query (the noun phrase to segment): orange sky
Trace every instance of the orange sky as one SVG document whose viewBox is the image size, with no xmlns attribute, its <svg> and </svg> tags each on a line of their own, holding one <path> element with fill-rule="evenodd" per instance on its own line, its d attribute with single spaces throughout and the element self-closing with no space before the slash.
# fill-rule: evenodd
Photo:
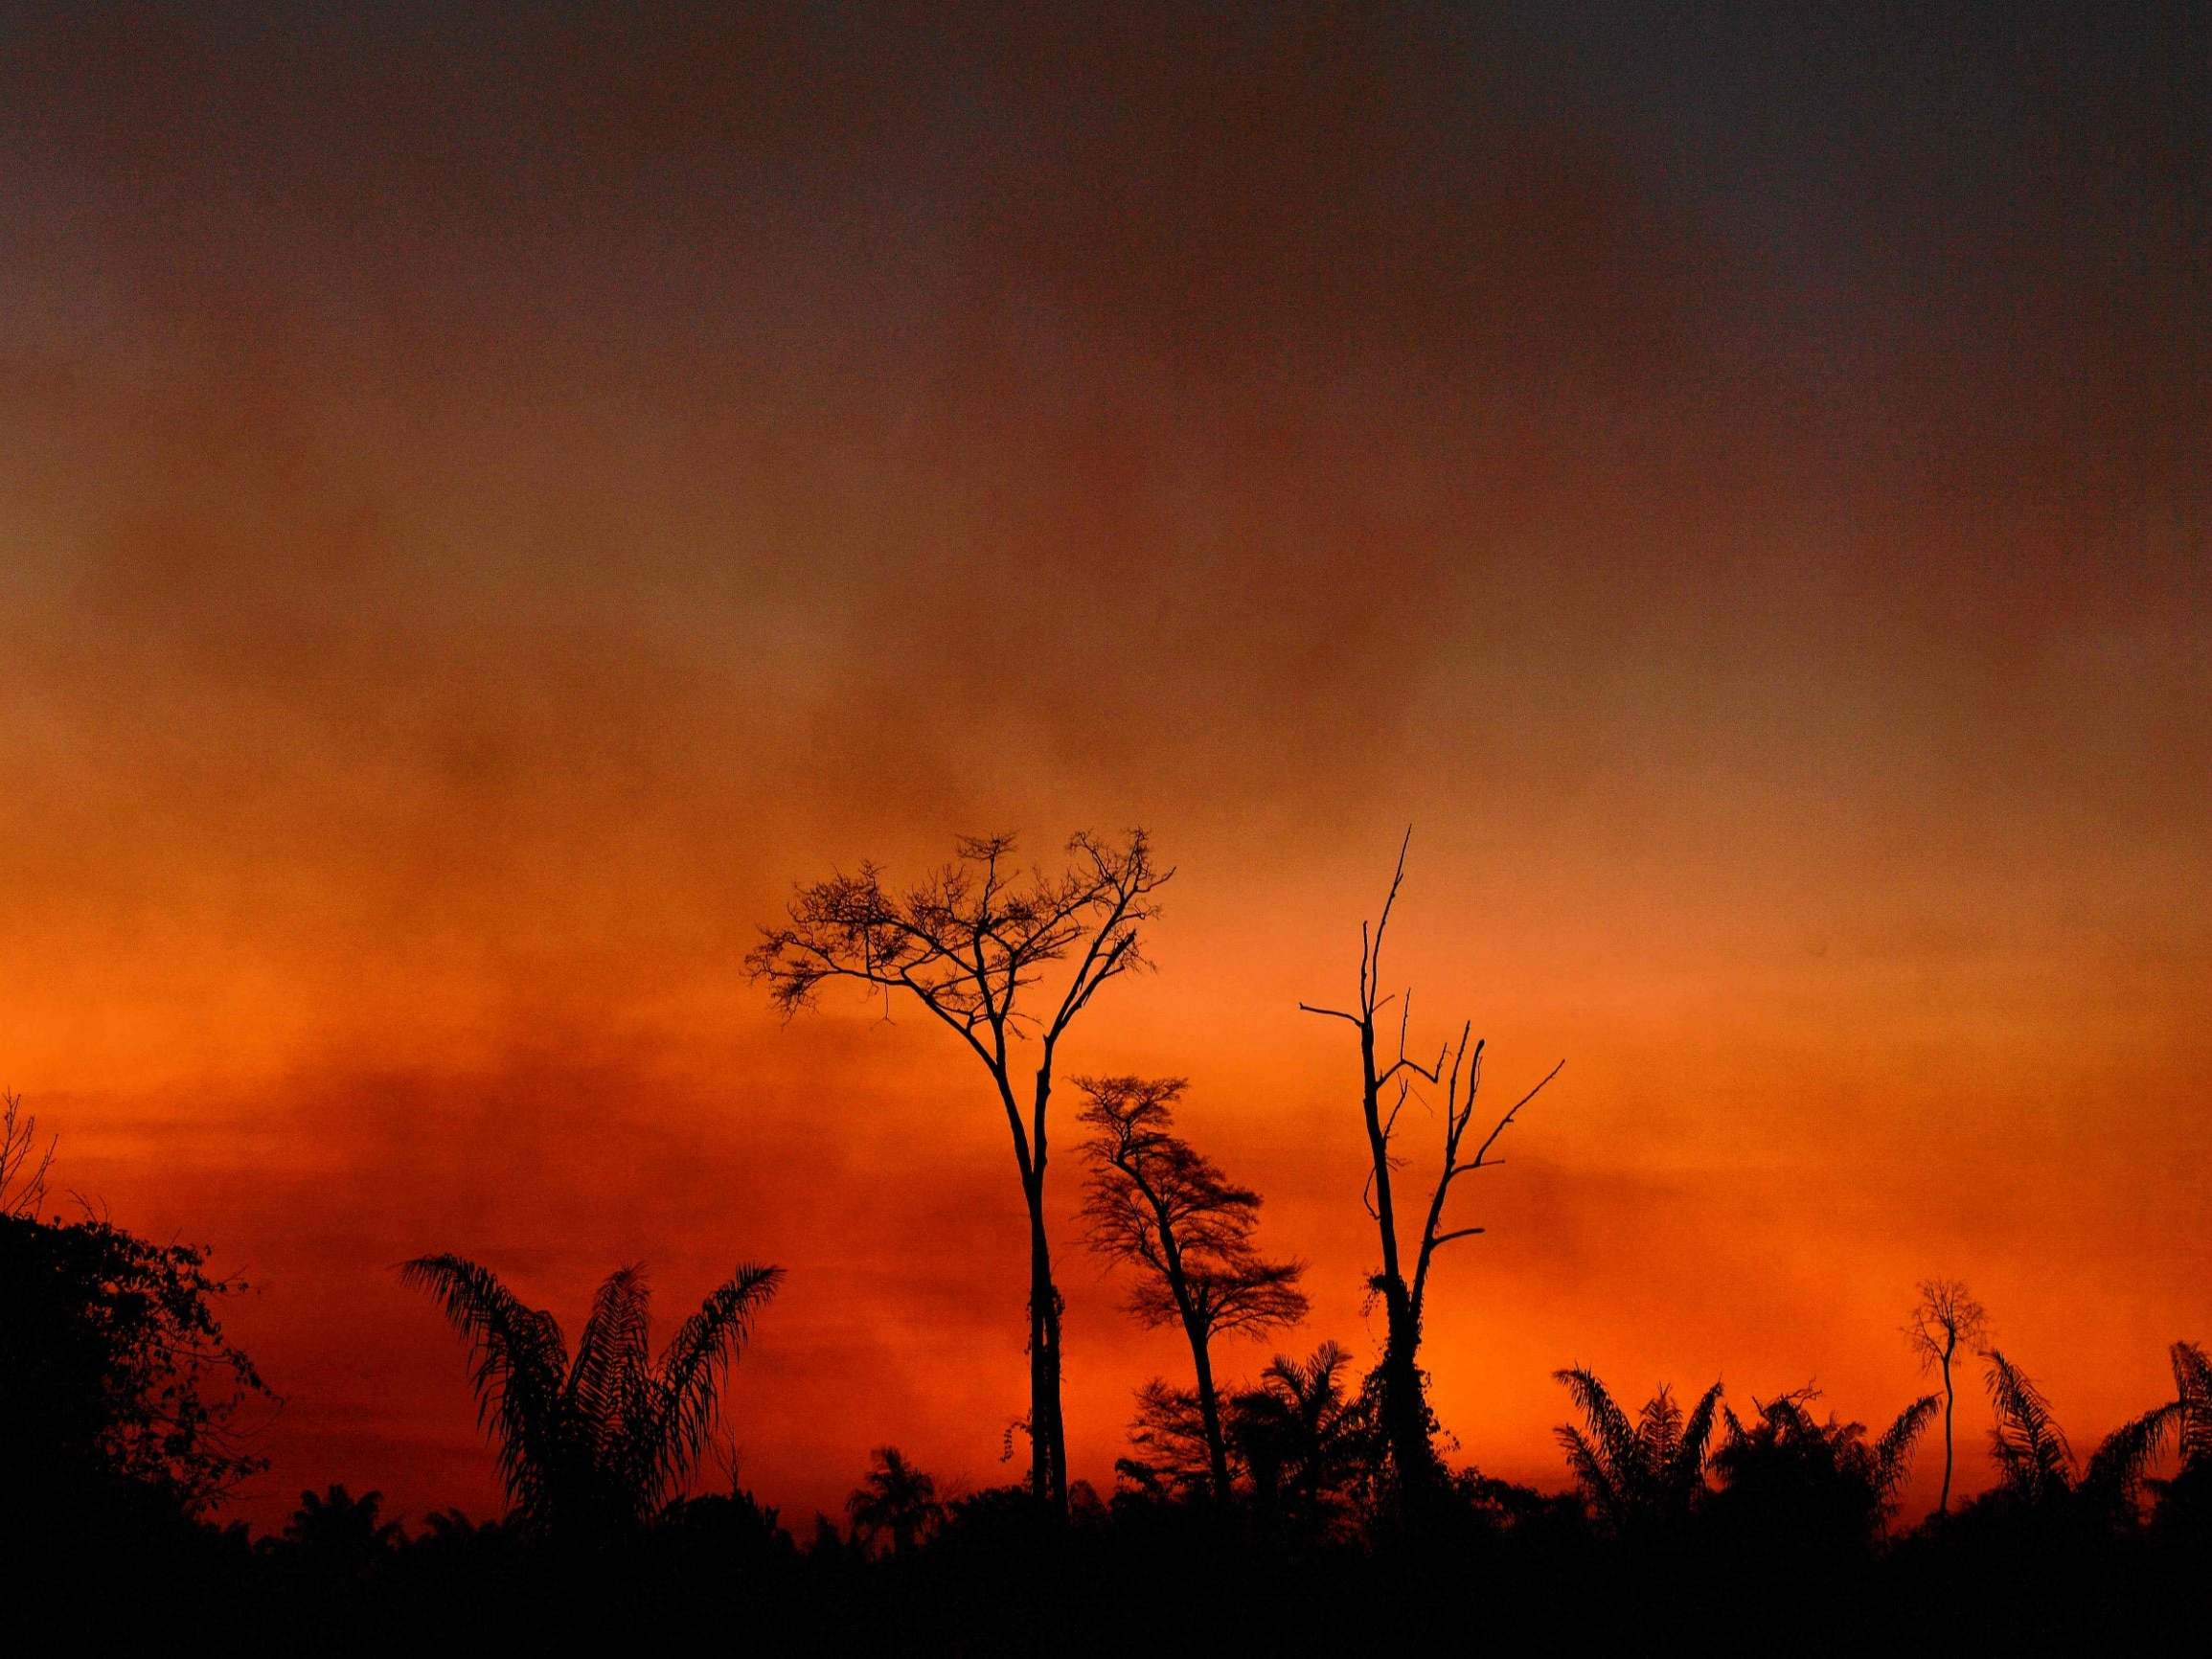
<svg viewBox="0 0 2212 1659">
<path fill-rule="evenodd" d="M 1023 1395 L 1021 1216 L 1001 1118 L 943 1032 L 850 1002 L 781 1028 L 738 963 L 792 881 L 870 856 L 916 873 L 959 832 L 1016 828 L 1042 857 L 1072 829 L 1146 826 L 1177 870 L 1148 980 L 1115 986 L 1077 1033 L 1068 1068 L 1189 1075 L 1188 1132 L 1267 1195 L 1266 1242 L 1311 1261 L 1311 1329 L 1368 1352 L 1355 1057 L 1297 998 L 1341 999 L 1402 827 L 1417 826 L 1394 959 L 1432 1034 L 1472 1015 L 1500 1092 L 1569 1064 L 1464 1204 L 1490 1231 L 1438 1269 L 1427 1354 L 1442 1418 L 1487 1470 L 1557 1483 L 1555 1366 L 1587 1362 L 1628 1394 L 1723 1377 L 1738 1399 L 1816 1379 L 1844 1414 L 1884 1420 L 1919 1387 L 1897 1332 L 1920 1275 L 1964 1276 L 2080 1438 L 2157 1398 L 2167 1341 L 2207 1334 L 2212 601 L 2206 590 L 2205 55 L 2145 12 L 2094 36 L 2018 7 L 1826 31 L 1785 11 L 1750 33 L 1416 10 L 1366 21 L 1295 8 L 1064 29 L 982 9 L 931 27 L 780 10 L 576 25 L 520 7 L 270 24 L 250 11 L 104 23 L 0 11 L 0 872 L 15 969 L 0 983 L 0 1072 L 64 1138 L 59 1176 L 141 1231 L 206 1239 L 260 1286 L 232 1321 L 285 1400 L 245 1513 L 273 1522 L 309 1481 L 380 1487 L 401 1510 L 494 1501 L 455 1342 L 390 1264 L 431 1248 L 475 1254 L 568 1317 L 616 1261 L 653 1264 L 666 1321 L 740 1258 L 790 1269 L 731 1396 L 747 1481 L 791 1514 L 836 1504 L 876 1443 L 982 1486 Z M 1072 1460 L 1104 1486 L 1136 1384 L 1177 1364 L 1174 1339 L 1135 1332 L 1062 1220 Z"/>
</svg>

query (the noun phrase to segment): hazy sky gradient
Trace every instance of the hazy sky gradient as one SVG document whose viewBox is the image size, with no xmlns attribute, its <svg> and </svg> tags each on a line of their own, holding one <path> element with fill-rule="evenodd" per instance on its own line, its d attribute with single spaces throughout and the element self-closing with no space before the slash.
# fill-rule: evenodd
<svg viewBox="0 0 2212 1659">
<path fill-rule="evenodd" d="M 2206 1334 L 2212 730 L 2206 23 L 2191 7 L 1785 8 L 1111 8 L 1111 21 L 1042 20 L 1035 9 L 640 8 L 612 20 L 513 7 L 0 9 L 0 873 L 16 968 L 0 987 L 0 1075 L 64 1134 L 60 1175 L 140 1230 L 204 1239 L 262 1286 L 234 1321 L 286 1402 L 250 1513 L 273 1520 L 301 1485 L 343 1478 L 410 1510 L 493 1497 L 456 1345 L 389 1264 L 430 1248 L 476 1254 L 569 1317 L 617 1261 L 652 1263 L 668 1321 L 741 1257 L 791 1269 L 731 1397 L 748 1481 L 791 1515 L 834 1504 L 879 1442 L 980 1486 L 1023 1398 L 1021 1221 L 1002 1120 L 943 1032 L 852 1002 L 781 1028 L 738 962 L 792 882 L 873 856 L 917 875 L 961 832 L 1017 828 L 1040 859 L 1071 830 L 1144 824 L 1177 869 L 1149 980 L 1114 988 L 1078 1034 L 1070 1069 L 1188 1074 L 1190 1133 L 1267 1193 L 1266 1243 L 1312 1261 L 1312 1329 L 1368 1352 L 1355 1055 L 1295 1000 L 1342 997 L 1404 825 L 1417 826 L 1395 957 L 1431 1040 L 1471 1014 L 1503 1090 L 1569 1065 L 1465 1208 L 1491 1229 L 1439 1267 L 1427 1351 L 1442 1418 L 1488 1470 L 1557 1483 L 1555 1366 L 1763 1395 L 1816 1379 L 1844 1415 L 1884 1420 L 1920 1387 L 1897 1332 L 1920 1275 L 1965 1276 L 2079 1436 L 2155 1398 L 2168 1340 Z M 1106 1485 L 1136 1384 L 1178 1364 L 1174 1341 L 1136 1333 L 1062 1225 L 1075 1472 Z"/>
</svg>

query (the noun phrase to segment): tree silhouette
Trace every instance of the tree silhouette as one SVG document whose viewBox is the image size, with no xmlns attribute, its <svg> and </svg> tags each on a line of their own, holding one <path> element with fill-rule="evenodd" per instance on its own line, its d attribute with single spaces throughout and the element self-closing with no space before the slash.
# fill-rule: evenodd
<svg viewBox="0 0 2212 1659">
<path fill-rule="evenodd" d="M 1616 1534 L 1679 1525 L 1703 1491 L 1722 1387 L 1717 1380 L 1686 1415 L 1663 1383 L 1631 1421 L 1593 1372 L 1579 1367 L 1555 1372 L 1585 1420 L 1583 1426 L 1562 1425 L 1554 1431 L 1581 1489 L 1602 1524 Z"/>
<path fill-rule="evenodd" d="M 1710 1464 L 1719 1485 L 1704 1506 L 1736 1546 L 1767 1550 L 1792 1544 L 1839 1553 L 1871 1547 L 1892 1510 L 1915 1445 L 1939 1411 L 1939 1397 L 1930 1394 L 1911 1403 L 1871 1443 L 1861 1423 L 1816 1419 L 1810 1408 L 1818 1392 L 1809 1386 L 1759 1403 L 1748 1427 L 1724 1404 L 1721 1409 L 1726 1432 Z"/>
<path fill-rule="evenodd" d="M 1130 1488 L 1148 1496 L 1218 1497 L 1223 1489 L 1217 1478 L 1212 1441 L 1196 1390 L 1172 1386 L 1163 1378 L 1153 1377 L 1135 1392 L 1136 1411 L 1129 1427 L 1130 1453 L 1116 1460 L 1116 1471 Z M 1231 1437 L 1224 1431 L 1232 1485 L 1242 1460 Z"/>
<path fill-rule="evenodd" d="M 455 1329 L 471 1344 L 480 1420 L 498 1443 L 500 1473 L 518 1518 L 550 1534 L 577 1538 L 600 1535 L 643 1522 L 677 1494 L 695 1467 L 718 1417 L 722 1374 L 741 1353 L 754 1319 L 782 1279 L 778 1267 L 744 1265 L 710 1294 L 654 1359 L 650 1351 L 649 1288 L 642 1267 L 621 1267 L 601 1285 L 572 1358 L 554 1315 L 523 1306 L 490 1270 L 455 1255 L 415 1258 L 400 1268 L 405 1281 L 431 1293 Z"/>
<path fill-rule="evenodd" d="M 860 1486 L 849 1495 L 846 1509 L 856 1537 L 872 1541 L 888 1537 L 894 1558 L 905 1558 L 944 1515 L 933 1477 L 910 1465 L 895 1445 L 877 1448 Z"/>
<path fill-rule="evenodd" d="M 2169 1351 L 2177 1389 L 2172 1426 L 2180 1453 L 2180 1466 L 2171 1478 L 2154 1483 L 2157 1492 L 2157 1520 L 2162 1530 L 2201 1539 L 2212 1536 L 2212 1364 L 2200 1345 L 2178 1340 Z"/>
<path fill-rule="evenodd" d="M 1932 1368 L 1940 1371 L 1942 1380 L 1944 1468 L 1937 1513 L 1948 1514 L 1953 1469 L 1953 1360 L 1961 1347 L 1976 1351 L 1987 1337 L 1987 1312 L 1960 1281 L 1934 1279 L 1919 1283 L 1919 1298 L 1904 1332 L 1924 1372 Z"/>
<path fill-rule="evenodd" d="M 1083 832 L 1066 844 L 1070 866 L 1058 876 L 1012 872 L 1013 836 L 959 839 L 954 860 L 919 885 L 899 893 L 887 890 L 876 865 L 797 889 L 785 924 L 765 929 L 746 966 L 787 1016 L 811 1005 L 825 983 L 841 979 L 913 998 L 953 1032 L 985 1066 L 1009 1126 L 1028 1216 L 1032 1491 L 1063 1518 L 1067 1508 L 1066 1450 L 1060 1401 L 1061 1302 L 1054 1281 L 1046 1224 L 1048 1114 L 1058 1048 L 1072 1023 L 1106 982 L 1144 966 L 1141 927 L 1157 915 L 1156 892 L 1174 874 L 1154 866 L 1147 835 L 1137 830 L 1118 846 Z M 1025 1004 L 1050 965 L 1073 962 L 1059 993 Z M 1018 1079 L 1025 1040 L 1035 1060 L 1025 1091 Z"/>
<path fill-rule="evenodd" d="M 217 1315 L 218 1301 L 246 1287 L 208 1274 L 203 1247 L 155 1244 L 102 1220 L 42 1223 L 19 1215 L 0 1215 L 0 1507 L 10 1522 L 28 1516 L 48 1524 L 99 1526 L 123 1511 L 195 1518 L 264 1462 L 239 1445 L 234 1433 L 239 1412 L 252 1398 L 272 1398 L 248 1357 L 226 1338 Z"/>
<path fill-rule="evenodd" d="M 2129 1421 L 2101 1442 L 2082 1478 L 2082 1488 L 2091 1502 L 2105 1505 L 2117 1519 L 2133 1520 L 2139 1491 L 2151 1466 L 2171 1443 L 2179 1452 L 2180 1466 L 2175 1479 L 2201 1480 L 2212 1464 L 2212 1368 L 2200 1346 L 2177 1341 L 2168 1349 L 2177 1396 Z M 2162 1495 L 2174 1483 L 2160 1483 Z"/>
<path fill-rule="evenodd" d="M 1379 1446 L 1366 1397 L 1346 1391 L 1343 1378 L 1350 1355 L 1335 1342 L 1324 1341 L 1304 1360 L 1278 1353 L 1265 1370 L 1259 1386 L 1233 1396 L 1227 1431 L 1251 1477 L 1255 1508 L 1301 1528 L 1325 1526 L 1342 1511 L 1348 1493 L 1372 1468 Z"/>
<path fill-rule="evenodd" d="M 1986 1381 L 1995 1418 L 1989 1443 L 2000 1476 L 1992 1499 L 2041 1525 L 2131 1529 L 2139 1521 L 2140 1495 L 2150 1468 L 2172 1440 L 2181 1446 L 2185 1471 L 2193 1462 L 2201 1466 L 2212 1451 L 2212 1381 L 2200 1350 L 2179 1342 L 2169 1351 L 2177 1380 L 2178 1397 L 2146 1412 L 2104 1437 L 2081 1468 L 2048 1400 L 2032 1379 L 1996 1349 L 1988 1351 Z"/>
<path fill-rule="evenodd" d="M 282 1546 L 292 1568 L 328 1586 L 361 1584 L 388 1561 L 405 1540 L 401 1524 L 382 1517 L 382 1493 L 373 1490 L 354 1496 L 343 1483 L 330 1485 L 325 1491 L 303 1490 L 300 1503 L 282 1534 Z"/>
<path fill-rule="evenodd" d="M 401 1524 L 381 1518 L 382 1492 L 373 1489 L 355 1497 L 343 1483 L 332 1483 L 322 1493 L 309 1489 L 301 1492 L 301 1504 L 286 1523 L 284 1538 L 297 1546 L 352 1557 L 380 1554 L 403 1538 Z"/>
<path fill-rule="evenodd" d="M 1146 1326 L 1180 1325 L 1191 1349 L 1197 1384 L 1193 1396 L 1205 1446 L 1212 1494 L 1224 1501 L 1232 1490 L 1228 1453 L 1212 1365 L 1211 1340 L 1220 1334 L 1257 1335 L 1303 1319 L 1309 1304 L 1297 1285 L 1301 1262 L 1265 1260 L 1252 1242 L 1262 1198 L 1255 1191 L 1232 1185 L 1216 1165 L 1173 1131 L 1173 1105 L 1186 1086 L 1183 1079 L 1076 1079 L 1088 1102 L 1081 1119 L 1095 1131 L 1084 1148 L 1092 1166 L 1084 1208 L 1094 1248 L 1139 1270 L 1127 1307 Z"/>
<path fill-rule="evenodd" d="M 1345 1021 L 1356 1029 L 1359 1050 L 1361 1109 L 1369 1152 L 1364 1202 L 1378 1231 L 1381 1261 L 1369 1285 L 1386 1310 L 1386 1336 L 1380 1375 L 1382 1423 L 1402 1501 L 1419 1510 L 1439 1489 L 1442 1471 L 1430 1440 L 1430 1418 L 1418 1359 L 1425 1292 L 1434 1257 L 1442 1245 L 1484 1232 L 1481 1226 L 1444 1228 L 1444 1214 L 1454 1180 L 1498 1163 L 1489 1153 L 1521 1109 L 1558 1075 L 1563 1060 L 1494 1121 L 1470 1156 L 1463 1151 L 1473 1119 L 1484 1052 L 1483 1041 L 1470 1043 L 1472 1022 L 1464 1022 L 1455 1044 L 1439 1045 L 1434 1062 L 1423 1063 L 1406 1052 L 1411 993 L 1382 995 L 1380 966 L 1384 936 L 1403 877 L 1408 830 L 1380 913 L 1372 924 L 1362 922 L 1357 1002 L 1351 1011 L 1300 1003 L 1301 1011 Z M 1398 1121 L 1418 1081 L 1446 1088 L 1441 1161 L 1428 1198 L 1409 1277 L 1403 1269 L 1393 1178 L 1401 1163 L 1392 1146 Z M 1384 1058 L 1377 1020 L 1395 1001 L 1401 1006 L 1394 1054 Z"/>
</svg>

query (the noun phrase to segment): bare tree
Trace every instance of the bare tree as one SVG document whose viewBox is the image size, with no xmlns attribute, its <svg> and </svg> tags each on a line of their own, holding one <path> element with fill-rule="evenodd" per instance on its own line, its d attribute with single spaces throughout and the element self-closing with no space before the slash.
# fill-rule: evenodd
<svg viewBox="0 0 2212 1659">
<path fill-rule="evenodd" d="M 1403 878 L 1408 830 L 1381 912 L 1373 923 L 1362 922 L 1357 998 L 1352 1011 L 1300 1003 L 1301 1011 L 1345 1021 L 1357 1030 L 1359 1052 L 1362 1114 L 1370 1154 L 1363 1201 L 1378 1229 L 1382 1262 L 1369 1283 L 1385 1308 L 1387 1335 L 1380 1368 L 1382 1426 L 1402 1500 L 1416 1508 L 1439 1484 L 1441 1471 L 1430 1443 L 1430 1421 L 1418 1359 L 1425 1293 L 1435 1255 L 1446 1244 L 1483 1233 L 1482 1226 L 1444 1227 L 1449 1192 L 1458 1177 L 1499 1164 L 1491 1151 L 1523 1107 L 1558 1075 L 1563 1060 L 1490 1125 L 1471 1152 L 1467 1149 L 1480 1083 L 1484 1042 L 1471 1039 L 1472 1022 L 1464 1022 L 1455 1043 L 1440 1044 L 1433 1061 L 1424 1062 L 1406 1052 L 1411 993 L 1382 995 L 1380 966 L 1385 932 Z M 1445 1089 L 1441 1155 L 1408 1275 L 1399 1232 L 1394 1175 L 1402 1164 L 1392 1145 L 1401 1113 L 1420 1083 Z M 1394 1051 L 1385 1056 L 1378 1022 L 1394 1002 L 1400 1012 Z"/>
<path fill-rule="evenodd" d="M 787 1016 L 811 1005 L 824 983 L 848 979 L 885 995 L 909 994 L 960 1038 L 987 1070 L 1010 1130 L 1028 1216 L 1032 1486 L 1035 1495 L 1063 1516 L 1067 1506 L 1066 1453 L 1060 1405 L 1060 1300 L 1053 1279 L 1045 1218 L 1049 1105 L 1058 1046 L 1105 983 L 1145 966 L 1141 927 L 1157 915 L 1156 892 L 1174 874 L 1155 867 L 1146 833 L 1137 830 L 1119 845 L 1083 833 L 1067 843 L 1068 868 L 1058 875 L 1015 870 L 1012 835 L 959 839 L 955 858 L 917 887 L 888 890 L 876 865 L 798 888 L 784 924 L 766 929 L 746 964 Z M 1049 966 L 1070 962 L 1062 983 L 1039 991 Z"/>
<path fill-rule="evenodd" d="M 1227 1447 L 1211 1361 L 1210 1340 L 1220 1333 L 1257 1335 L 1302 1320 L 1309 1305 L 1297 1285 L 1303 1263 L 1263 1258 L 1252 1241 L 1262 1199 L 1255 1191 L 1231 1184 L 1219 1168 L 1173 1130 L 1173 1106 L 1186 1088 L 1185 1079 L 1077 1078 L 1088 1102 L 1081 1119 L 1095 1131 L 1084 1148 L 1092 1164 L 1084 1209 L 1094 1249 L 1140 1269 L 1127 1306 L 1146 1326 L 1180 1325 L 1192 1349 L 1197 1399 L 1214 1497 L 1225 1501 L 1231 1490 Z"/>
<path fill-rule="evenodd" d="M 0 1092 L 0 1216 L 34 1219 L 46 1193 L 46 1180 L 57 1144 L 57 1136 L 49 1136 L 43 1150 L 37 1146 L 36 1117 L 23 1114 L 21 1097 L 11 1091 Z"/>
<path fill-rule="evenodd" d="M 1919 1359 L 1923 1374 L 1933 1368 L 1941 1372 L 1944 1411 L 1944 1470 L 1937 1513 L 1947 1514 L 1953 1469 L 1953 1405 L 1952 1362 L 1962 1346 L 1973 1352 L 1984 1346 L 1988 1331 L 1987 1313 L 1961 1281 L 1933 1279 L 1918 1284 L 1919 1300 L 1904 1330 L 1909 1347 Z"/>
</svg>

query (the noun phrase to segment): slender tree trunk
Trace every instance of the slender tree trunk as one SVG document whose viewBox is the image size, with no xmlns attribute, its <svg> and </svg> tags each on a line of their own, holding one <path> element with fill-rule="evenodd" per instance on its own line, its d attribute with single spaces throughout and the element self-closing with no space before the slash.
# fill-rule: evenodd
<svg viewBox="0 0 2212 1659">
<path fill-rule="evenodd" d="M 1188 1324 L 1186 1329 L 1192 1348 L 1202 1428 L 1206 1440 L 1213 1493 L 1217 1503 L 1227 1503 L 1232 1491 L 1225 1441 L 1210 1361 L 1210 1347 L 1206 1331 Z"/>
<path fill-rule="evenodd" d="M 1953 1394 L 1950 1371 L 1950 1352 L 1947 1349 L 1942 1357 L 1942 1367 L 1945 1406 L 1944 1433 L 1945 1441 L 1945 1462 L 1938 1513 L 1948 1515 L 1948 1504 L 1952 1476 L 1953 1447 L 1952 1424 Z"/>
<path fill-rule="evenodd" d="M 1032 1494 L 1064 1518 L 1067 1508 L 1066 1458 L 1060 1394 L 1060 1304 L 1052 1276 L 1049 1244 L 1045 1227 L 1041 1164 L 1025 1187 L 1030 1227 L 1031 1283 L 1029 1305 L 1030 1317 Z"/>
</svg>

